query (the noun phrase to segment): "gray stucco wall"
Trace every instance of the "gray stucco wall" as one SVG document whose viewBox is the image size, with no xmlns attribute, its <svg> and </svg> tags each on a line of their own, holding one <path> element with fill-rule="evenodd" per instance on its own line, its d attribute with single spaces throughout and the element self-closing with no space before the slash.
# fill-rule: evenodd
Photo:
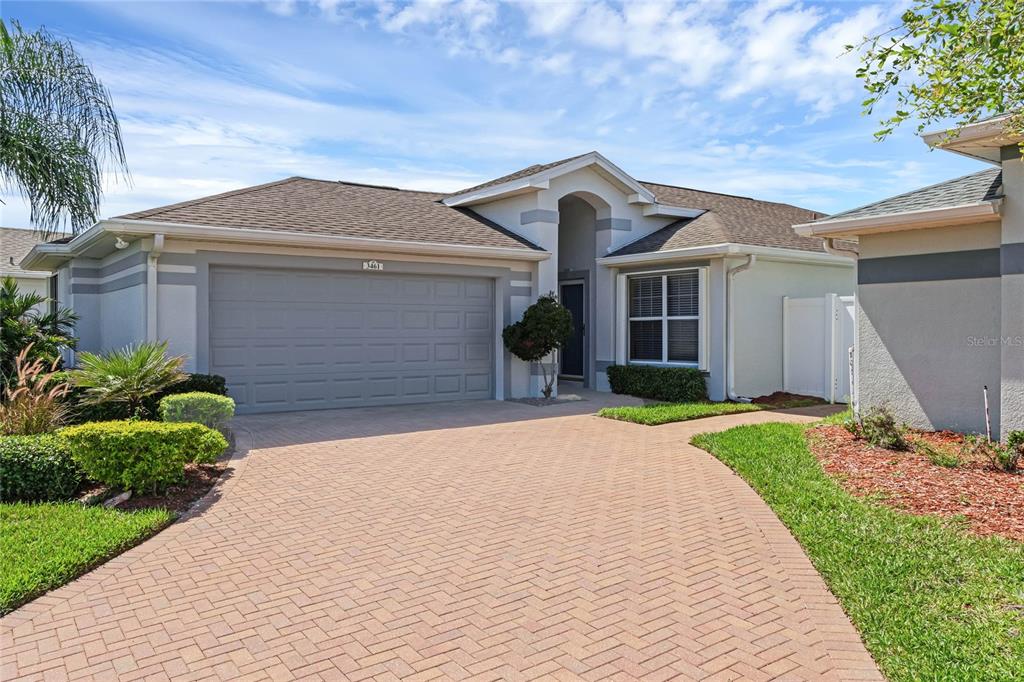
<svg viewBox="0 0 1024 682">
<path fill-rule="evenodd" d="M 987 384 L 993 425 L 998 429 L 1000 415 L 1002 287 L 998 265 L 1000 223 L 983 224 L 862 236 L 860 240 L 861 259 L 858 276 L 858 397 L 861 411 L 886 404 L 900 420 L 919 428 L 985 432 L 983 389 Z M 994 271 L 992 253 L 997 257 Z"/>
</svg>

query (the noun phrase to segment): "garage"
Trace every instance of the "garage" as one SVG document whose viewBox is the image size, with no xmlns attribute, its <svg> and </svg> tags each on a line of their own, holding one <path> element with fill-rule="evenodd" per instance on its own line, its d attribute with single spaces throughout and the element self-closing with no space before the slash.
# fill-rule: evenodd
<svg viewBox="0 0 1024 682">
<path fill-rule="evenodd" d="M 363 272 L 342 272 L 251 268 L 211 267 L 209 278 L 210 373 L 224 375 L 239 413 L 266 412 L 493 398 L 495 337 L 493 280 L 484 278 Z"/>
</svg>

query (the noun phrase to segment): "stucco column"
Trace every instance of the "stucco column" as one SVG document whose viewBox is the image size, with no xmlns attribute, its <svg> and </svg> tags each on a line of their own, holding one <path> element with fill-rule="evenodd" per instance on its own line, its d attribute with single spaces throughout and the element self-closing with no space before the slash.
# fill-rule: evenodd
<svg viewBox="0 0 1024 682">
<path fill-rule="evenodd" d="M 1003 439 L 1013 430 L 1024 430 L 1024 161 L 1017 146 L 1011 145 L 1002 149 L 1004 194 L 1002 216 L 1001 263 L 1001 340 L 1000 435 Z"/>
</svg>

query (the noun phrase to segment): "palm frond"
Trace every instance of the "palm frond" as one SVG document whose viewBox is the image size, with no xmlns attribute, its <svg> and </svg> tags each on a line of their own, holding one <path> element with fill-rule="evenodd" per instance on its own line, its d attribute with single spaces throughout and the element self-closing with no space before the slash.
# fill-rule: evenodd
<svg viewBox="0 0 1024 682">
<path fill-rule="evenodd" d="M 5 188 L 17 190 L 29 202 L 33 224 L 45 237 L 53 236 L 66 223 L 74 235 L 91 225 L 98 217 L 105 170 L 130 182 L 119 124 L 108 91 L 69 42 L 57 38 L 44 29 L 26 33 L 15 20 L 9 26 L 0 19 L 0 182 Z"/>
<path fill-rule="evenodd" d="M 76 371 L 69 373 L 69 379 L 75 386 L 85 389 L 82 401 L 87 404 L 98 404 L 110 402 L 123 402 L 133 409 L 141 407 L 143 399 L 187 378 L 182 369 L 184 356 L 167 356 L 167 342 L 144 342 L 136 346 L 129 346 L 100 355 L 83 351 L 77 354 L 78 366 Z"/>
</svg>

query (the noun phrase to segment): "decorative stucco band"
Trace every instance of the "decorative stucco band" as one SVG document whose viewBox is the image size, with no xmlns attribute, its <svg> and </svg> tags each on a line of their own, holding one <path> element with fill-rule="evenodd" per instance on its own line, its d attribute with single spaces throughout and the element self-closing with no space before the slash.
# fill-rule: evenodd
<svg viewBox="0 0 1024 682">
<path fill-rule="evenodd" d="M 1008 243 L 1001 246 L 1001 273 L 1004 275 L 1017 275 L 1024 274 L 1024 243 Z"/>
<path fill-rule="evenodd" d="M 998 278 L 1001 273 L 1001 248 L 975 250 L 860 259 L 858 263 L 858 284 L 904 283 L 909 282 L 940 281 L 963 279 Z"/>
<path fill-rule="evenodd" d="M 627 218 L 616 218 L 608 217 L 595 220 L 595 229 L 598 231 L 607 230 L 607 229 L 623 231 L 630 231 L 632 228 L 632 220 Z"/>
<path fill-rule="evenodd" d="M 520 224 L 524 225 L 541 222 L 552 223 L 558 223 L 559 219 L 559 214 L 557 210 L 537 209 L 523 211 L 520 215 Z"/>
</svg>

